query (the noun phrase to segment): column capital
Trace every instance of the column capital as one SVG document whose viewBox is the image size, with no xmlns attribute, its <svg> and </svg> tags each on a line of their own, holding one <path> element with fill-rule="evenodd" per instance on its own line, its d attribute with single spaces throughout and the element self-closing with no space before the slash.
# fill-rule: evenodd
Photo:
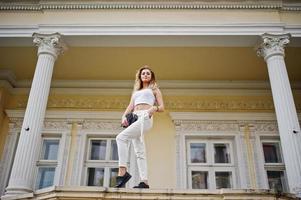
<svg viewBox="0 0 301 200">
<path fill-rule="evenodd" d="M 49 34 L 33 33 L 33 42 L 37 47 L 38 45 L 38 55 L 43 54 L 49 54 L 53 56 L 56 59 L 58 55 L 62 53 L 67 49 L 66 45 L 62 39 L 62 35 L 58 33 Z"/>
<path fill-rule="evenodd" d="M 284 51 L 284 47 L 289 43 L 290 34 L 283 34 L 279 35 L 264 33 L 266 34 L 261 35 L 261 43 L 257 49 L 257 55 L 260 56 L 261 56 L 266 60 L 271 56 L 276 55 L 280 55 L 284 56 L 285 55 Z"/>
</svg>

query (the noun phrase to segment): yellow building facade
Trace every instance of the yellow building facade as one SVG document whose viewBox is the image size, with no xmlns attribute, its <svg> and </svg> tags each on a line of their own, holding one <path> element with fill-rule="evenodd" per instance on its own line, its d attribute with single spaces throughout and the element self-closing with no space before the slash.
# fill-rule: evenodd
<svg viewBox="0 0 301 200">
<path fill-rule="evenodd" d="M 206 1 L 202 0 L 188 1 L 54 1 L 44 0 L 40 1 L 0 1 L 0 131 L 0 192 L 3 199 L 202 199 L 296 199 L 301 197 L 301 135 L 300 131 L 301 89 L 301 2 L 281 0 L 269 1 Z M 153 129 L 145 135 L 150 189 L 145 190 L 130 189 L 139 182 L 134 152 L 130 145 L 129 171 L 133 176 L 125 189 L 113 189 L 117 173 L 118 159 L 115 136 L 124 129 L 120 126 L 121 116 L 130 101 L 136 70 L 144 65 L 149 65 L 154 71 L 164 99 L 165 112 L 155 114 Z"/>
</svg>

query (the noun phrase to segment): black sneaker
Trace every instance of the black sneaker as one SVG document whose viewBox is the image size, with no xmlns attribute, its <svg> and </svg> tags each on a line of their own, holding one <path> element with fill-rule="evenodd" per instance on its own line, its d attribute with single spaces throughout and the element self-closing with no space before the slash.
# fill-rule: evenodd
<svg viewBox="0 0 301 200">
<path fill-rule="evenodd" d="M 124 188 L 126 183 L 129 181 L 132 176 L 127 172 L 123 175 L 125 176 L 117 176 L 116 179 L 116 184 L 115 188 Z"/>
<path fill-rule="evenodd" d="M 140 182 L 138 186 L 134 186 L 133 188 L 149 188 L 149 185 L 143 182 Z"/>
</svg>

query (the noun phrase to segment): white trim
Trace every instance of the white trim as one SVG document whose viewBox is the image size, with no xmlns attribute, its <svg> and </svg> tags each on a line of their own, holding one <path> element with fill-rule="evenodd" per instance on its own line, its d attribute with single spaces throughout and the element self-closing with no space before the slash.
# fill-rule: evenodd
<svg viewBox="0 0 301 200">
<path fill-rule="evenodd" d="M 79 24 L 73 25 L 69 24 L 33 25 L 0 25 L 0 37 L 21 37 L 32 38 L 32 34 L 36 32 L 41 33 L 49 33 L 58 32 L 66 37 L 71 36 L 123 36 L 121 35 L 128 36 L 132 35 L 137 36 L 141 35 L 145 36 L 156 35 L 180 35 L 225 36 L 259 36 L 267 32 L 273 34 L 277 34 L 290 33 L 287 31 L 292 31 L 292 37 L 299 37 L 301 32 L 300 25 L 289 26 L 281 22 L 279 23 L 248 23 L 226 24 L 188 24 L 184 25 L 180 24 L 170 24 L 158 25 L 154 24 L 116 25 L 95 25 Z"/>
<path fill-rule="evenodd" d="M 64 36 L 64 40 L 68 45 L 70 47 L 254 47 L 258 42 L 259 35 L 241 35 L 239 38 L 235 35 L 87 35 L 82 36 L 78 35 L 76 36 Z M 6 37 L 0 37 L 0 47 L 33 47 L 33 41 L 32 37 L 16 37 L 8 36 Z M 296 25 L 287 25 L 286 27 L 287 33 L 290 33 L 296 37 L 291 38 L 290 47 L 301 47 L 301 38 L 300 26 Z M 1 29 L 0 31 L 0 36 L 1 36 Z"/>
</svg>

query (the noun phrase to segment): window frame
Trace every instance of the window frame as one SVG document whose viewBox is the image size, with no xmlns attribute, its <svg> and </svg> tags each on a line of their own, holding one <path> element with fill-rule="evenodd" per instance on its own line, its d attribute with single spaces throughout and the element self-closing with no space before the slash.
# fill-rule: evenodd
<svg viewBox="0 0 301 200">
<path fill-rule="evenodd" d="M 284 166 L 284 162 L 282 150 L 281 144 L 280 140 L 274 139 L 261 139 L 261 145 L 264 164 L 266 166 Z M 265 162 L 265 158 L 263 146 L 264 143 L 274 143 L 278 145 L 279 149 L 280 156 L 281 158 L 281 162 L 275 163 L 269 163 Z"/>
<path fill-rule="evenodd" d="M 265 176 L 266 176 L 265 181 L 265 183 L 269 189 L 273 189 L 269 186 L 268 176 L 267 172 L 270 171 L 281 171 L 283 172 L 283 176 L 284 178 L 282 183 L 283 185 L 283 192 L 287 192 L 288 190 L 288 182 L 286 173 L 285 168 L 284 159 L 282 151 L 281 142 L 279 138 L 268 138 L 270 139 L 265 138 L 261 138 L 260 140 L 260 144 L 263 161 Z M 265 143 L 273 143 L 277 144 L 279 148 L 279 152 L 281 157 L 281 163 L 266 163 L 265 160 L 263 144 Z"/>
<path fill-rule="evenodd" d="M 110 157 L 112 152 L 111 145 L 113 140 L 117 141 L 116 140 L 114 135 L 100 135 L 100 138 L 94 135 L 90 137 L 88 135 L 86 143 L 86 149 L 84 161 L 84 166 L 83 168 L 84 172 L 83 181 L 84 185 L 89 187 L 88 184 L 89 183 L 88 178 L 88 169 L 91 168 L 104 168 L 104 178 L 103 185 L 100 187 L 109 187 L 110 181 L 110 169 L 117 168 L 118 168 L 118 160 L 111 160 Z M 92 141 L 94 140 L 106 140 L 106 151 L 105 160 L 91 160 L 90 157 L 92 146 Z"/>
<path fill-rule="evenodd" d="M 191 175 L 192 171 L 207 171 L 208 173 L 208 189 L 216 189 L 216 181 L 215 172 L 231 172 L 232 177 L 231 178 L 230 183 L 231 181 L 231 188 L 228 189 L 231 189 L 236 188 L 236 184 L 235 163 L 233 145 L 234 140 L 232 139 L 206 138 L 203 139 L 198 137 L 199 138 L 191 138 L 187 137 L 189 138 L 185 138 L 186 151 L 185 153 L 186 157 L 187 177 L 187 185 L 189 189 L 192 189 L 192 177 Z M 193 143 L 205 143 L 206 145 L 206 163 L 192 163 L 191 161 L 190 148 L 190 144 L 192 144 Z M 228 163 L 215 163 L 215 159 L 214 157 L 215 155 L 214 144 L 228 144 L 229 146 L 230 162 Z"/>
<path fill-rule="evenodd" d="M 61 159 L 60 160 L 61 153 L 64 147 L 62 139 L 62 134 L 56 133 L 42 133 L 41 147 L 40 150 L 38 159 L 36 163 L 36 170 L 34 185 L 35 190 L 39 190 L 44 188 L 39 188 L 39 180 L 38 180 L 40 168 L 54 168 L 54 174 L 53 181 L 52 185 L 57 185 L 58 183 L 58 177 L 60 173 L 60 169 L 58 169 L 59 163 Z M 47 140 L 58 140 L 57 159 L 55 160 L 47 160 L 41 158 L 43 158 L 44 142 L 45 141 Z"/>
</svg>

